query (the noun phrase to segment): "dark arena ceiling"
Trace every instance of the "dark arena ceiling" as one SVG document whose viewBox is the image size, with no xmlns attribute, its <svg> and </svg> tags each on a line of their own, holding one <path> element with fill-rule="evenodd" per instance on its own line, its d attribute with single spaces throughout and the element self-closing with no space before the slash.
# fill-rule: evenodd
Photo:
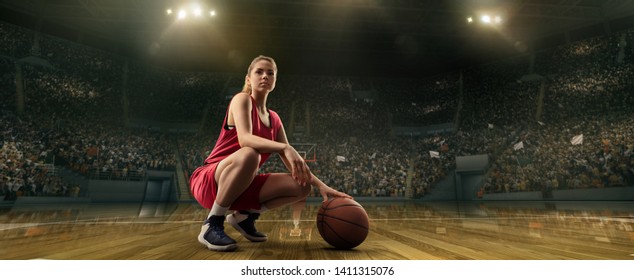
<svg viewBox="0 0 634 280">
<path fill-rule="evenodd" d="M 277 61 L 281 71 L 294 74 L 394 76 L 409 76 L 428 75 L 548 48 L 568 42 L 634 27 L 634 1 L 624 0 L 414 0 L 113 0 L 0 0 L 0 20 L 104 50 L 129 58 L 146 60 L 152 63 L 180 71 L 243 71 L 252 57 L 261 54 L 273 56 Z M 179 9 L 197 4 L 203 12 L 200 18 L 177 19 Z M 502 17 L 499 24 L 483 24 L 479 22 L 483 12 Z M 470 25 L 466 20 L 470 15 L 475 19 Z M 216 13 L 213 17 L 208 14 L 212 9 Z M 173 13 L 169 16 L 166 9 L 172 9 Z"/>
</svg>

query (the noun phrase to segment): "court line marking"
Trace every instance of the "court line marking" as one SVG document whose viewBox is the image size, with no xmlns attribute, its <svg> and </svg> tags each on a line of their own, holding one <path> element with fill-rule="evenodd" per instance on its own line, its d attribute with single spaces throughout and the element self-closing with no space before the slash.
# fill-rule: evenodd
<svg viewBox="0 0 634 280">
<path fill-rule="evenodd" d="M 202 224 L 203 221 L 197 220 L 165 221 L 144 221 L 140 220 L 134 221 L 119 221 L 119 219 L 145 219 L 147 218 L 127 217 L 116 217 L 112 218 L 103 218 L 83 219 L 62 221 L 35 223 L 33 222 L 0 224 L 0 231 L 28 227 L 52 225 L 71 224 L 93 224 L 97 225 L 112 224 Z M 486 221 L 509 220 L 520 220 L 546 218 L 554 218 L 551 216 L 546 215 L 542 216 L 532 216 L 508 218 L 498 217 L 456 218 L 381 218 L 369 219 L 369 221 L 454 221 L 459 220 L 470 221 L 479 220 Z M 634 223 L 634 220 L 630 219 L 603 217 L 590 217 L 576 218 L 577 219 L 607 221 L 617 221 L 621 222 Z M 264 219 L 257 222 L 293 222 L 293 219 L 286 219 L 282 220 L 278 219 Z M 300 222 L 315 222 L 315 219 L 300 219 Z M 151 217 L 155 219 L 160 217 Z"/>
</svg>

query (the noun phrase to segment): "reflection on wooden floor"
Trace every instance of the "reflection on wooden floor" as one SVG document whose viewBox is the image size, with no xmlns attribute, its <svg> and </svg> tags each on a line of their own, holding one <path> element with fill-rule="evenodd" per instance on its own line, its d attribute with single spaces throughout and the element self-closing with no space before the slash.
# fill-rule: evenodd
<svg viewBox="0 0 634 280">
<path fill-rule="evenodd" d="M 262 243 L 251 243 L 227 224 L 227 233 L 239 242 L 239 249 L 234 252 L 224 253 L 209 251 L 195 240 L 207 211 L 196 204 L 128 204 L 106 205 L 89 204 L 53 205 L 18 205 L 0 208 L 0 259 L 51 259 L 74 260 L 82 259 L 151 260 L 233 259 L 252 260 L 460 260 L 468 259 L 489 260 L 559 259 L 622 260 L 634 260 L 634 202 L 487 202 L 479 203 L 391 201 L 387 202 L 361 201 L 370 216 L 370 232 L 365 242 L 353 250 L 333 250 L 319 235 L 314 222 L 320 202 L 310 202 L 302 208 L 287 207 L 266 212 L 258 222 L 258 229 L 269 234 L 269 241 Z"/>
</svg>

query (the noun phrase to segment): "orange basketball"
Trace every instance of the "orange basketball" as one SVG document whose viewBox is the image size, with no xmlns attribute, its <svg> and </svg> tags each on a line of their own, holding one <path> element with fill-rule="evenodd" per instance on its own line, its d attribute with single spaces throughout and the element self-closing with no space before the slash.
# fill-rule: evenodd
<svg viewBox="0 0 634 280">
<path fill-rule="evenodd" d="M 345 198 L 334 198 L 322 203 L 317 215 L 317 227 L 320 234 L 325 241 L 334 247 L 340 249 L 351 249 L 361 244 L 367 237 L 369 230 L 369 221 L 367 213 L 361 205 L 354 200 Z"/>
</svg>

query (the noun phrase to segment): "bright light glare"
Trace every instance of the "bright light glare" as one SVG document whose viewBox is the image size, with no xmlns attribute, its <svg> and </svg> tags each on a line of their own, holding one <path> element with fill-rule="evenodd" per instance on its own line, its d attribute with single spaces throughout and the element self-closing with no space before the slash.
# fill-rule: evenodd
<svg viewBox="0 0 634 280">
<path fill-rule="evenodd" d="M 494 20 L 496 24 L 497 23 L 501 23 L 502 20 L 500 16 L 496 16 Z"/>
<path fill-rule="evenodd" d="M 197 4 L 193 4 L 185 7 L 181 7 L 177 9 L 167 8 L 166 11 L 167 15 L 175 14 L 177 20 L 185 20 L 189 17 L 202 18 L 205 14 L 207 10 L 207 7 L 204 7 Z M 216 17 L 216 11 L 210 8 L 208 11 L 210 17 Z"/>
<path fill-rule="evenodd" d="M 472 23 L 473 22 L 473 18 L 472 17 L 468 17 L 467 20 L 468 23 Z"/>
<path fill-rule="evenodd" d="M 491 22 L 491 20 L 490 16 L 486 15 L 483 15 L 481 18 L 481 20 L 482 22 L 487 24 Z"/>
</svg>

